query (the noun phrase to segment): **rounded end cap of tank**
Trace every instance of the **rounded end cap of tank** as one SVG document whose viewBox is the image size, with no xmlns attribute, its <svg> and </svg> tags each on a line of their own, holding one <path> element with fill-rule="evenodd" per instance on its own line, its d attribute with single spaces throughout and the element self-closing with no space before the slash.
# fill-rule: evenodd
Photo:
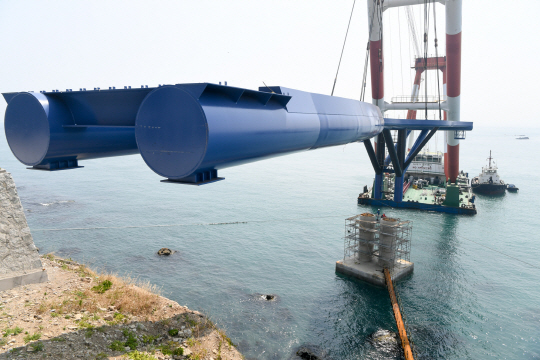
<svg viewBox="0 0 540 360">
<path fill-rule="evenodd" d="M 163 86 L 149 93 L 143 101 L 138 112 L 135 125 L 135 134 L 140 153 L 147 165 L 159 175 L 175 180 L 184 178 L 196 171 L 205 156 L 208 140 L 208 130 L 206 117 L 200 104 L 193 96 L 180 88 L 173 86 Z"/>
<path fill-rule="evenodd" d="M 7 140 L 11 150 L 17 159 L 24 164 L 30 166 L 38 165 L 46 155 L 49 147 L 50 137 L 50 131 L 48 117 L 47 113 L 48 109 L 48 101 L 44 94 L 20 93 L 11 99 L 6 109 L 4 125 Z"/>
</svg>

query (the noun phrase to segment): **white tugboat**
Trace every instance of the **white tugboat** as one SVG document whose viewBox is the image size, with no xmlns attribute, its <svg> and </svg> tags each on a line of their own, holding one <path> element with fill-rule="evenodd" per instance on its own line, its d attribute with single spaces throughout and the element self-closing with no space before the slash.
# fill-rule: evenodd
<svg viewBox="0 0 540 360">
<path fill-rule="evenodd" d="M 492 163 L 491 150 L 490 155 L 488 159 L 489 162 L 487 167 L 483 167 L 480 175 L 473 178 L 471 182 L 472 190 L 476 193 L 488 195 L 499 195 L 504 194 L 507 186 L 503 180 L 501 180 L 497 172 L 498 169 L 494 161 Z"/>
</svg>

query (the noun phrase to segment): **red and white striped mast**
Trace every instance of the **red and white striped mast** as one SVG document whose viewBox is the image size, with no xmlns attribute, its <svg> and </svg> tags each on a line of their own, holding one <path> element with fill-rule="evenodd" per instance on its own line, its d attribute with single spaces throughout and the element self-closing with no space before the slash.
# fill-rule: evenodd
<svg viewBox="0 0 540 360">
<path fill-rule="evenodd" d="M 461 74 L 461 44 L 462 22 L 462 0 L 445 0 L 446 26 L 446 36 L 447 80 L 446 88 L 448 115 L 448 121 L 460 121 L 460 96 Z M 448 176 L 451 182 L 455 183 L 459 172 L 459 140 L 454 138 L 451 132 L 446 134 L 447 142 Z"/>
<path fill-rule="evenodd" d="M 415 102 L 408 104 L 389 104 L 384 102 L 384 68 L 382 42 L 382 12 L 393 7 L 425 4 L 427 2 L 437 2 L 445 5 L 446 35 L 446 67 L 443 71 L 443 101 L 441 108 L 445 110 L 444 119 L 450 121 L 460 121 L 461 51 L 462 11 L 462 0 L 368 0 L 368 14 L 370 34 L 370 60 L 373 104 L 379 107 L 383 115 L 386 110 L 409 110 L 408 115 L 412 115 L 414 111 L 422 108 L 422 104 Z M 450 182 L 455 183 L 459 172 L 459 139 L 455 138 L 454 132 L 446 132 L 444 150 L 445 173 Z M 417 71 L 413 87 L 413 97 L 418 94 L 417 89 L 420 84 L 420 75 Z M 439 105 L 426 104 L 425 107 L 432 110 L 437 110 Z"/>
<path fill-rule="evenodd" d="M 370 62 L 371 83 L 372 95 L 372 103 L 378 107 L 383 115 L 385 110 L 384 93 L 384 65 L 382 35 L 382 17 L 383 11 L 382 4 L 384 0 L 368 0 L 369 40 Z M 383 135 L 379 134 L 374 142 L 374 147 L 379 164 L 382 165 L 384 158 L 384 144 Z M 382 198 L 382 174 L 375 174 L 374 194 L 374 198 L 378 199 Z"/>
</svg>

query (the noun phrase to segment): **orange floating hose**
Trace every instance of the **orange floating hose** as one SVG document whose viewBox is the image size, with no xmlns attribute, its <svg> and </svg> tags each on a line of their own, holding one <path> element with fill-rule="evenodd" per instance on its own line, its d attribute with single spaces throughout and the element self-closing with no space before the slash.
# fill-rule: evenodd
<svg viewBox="0 0 540 360">
<path fill-rule="evenodd" d="M 384 271 L 386 282 L 390 297 L 395 318 L 405 357 L 406 360 L 414 360 L 411 348 L 408 339 L 403 321 L 401 315 L 398 302 L 397 301 L 394 290 L 390 274 L 387 268 L 385 268 Z"/>
</svg>

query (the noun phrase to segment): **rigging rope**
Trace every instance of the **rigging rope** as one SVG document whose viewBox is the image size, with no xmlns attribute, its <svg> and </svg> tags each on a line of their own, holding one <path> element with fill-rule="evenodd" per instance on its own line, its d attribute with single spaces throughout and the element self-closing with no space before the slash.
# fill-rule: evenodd
<svg viewBox="0 0 540 360">
<path fill-rule="evenodd" d="M 401 36 L 400 13 L 400 9 L 398 6 L 398 25 L 399 35 L 400 55 L 400 64 L 401 64 L 400 68 L 401 72 L 401 82 L 402 94 L 405 95 L 404 90 L 403 71 L 403 62 L 402 51 Z"/>
<path fill-rule="evenodd" d="M 439 74 L 439 70 L 438 49 L 438 41 L 437 37 L 436 18 L 436 6 L 437 5 L 433 4 L 434 27 L 435 38 L 434 43 L 435 47 L 435 51 L 437 66 L 436 73 L 437 71 L 437 84 L 439 115 L 439 120 L 442 120 L 441 103 L 440 89 Z"/>
<path fill-rule="evenodd" d="M 373 1 L 374 4 L 373 9 L 370 21 L 370 26 L 366 50 L 366 56 L 365 60 L 363 77 L 362 84 L 360 99 L 360 101 L 364 101 L 366 85 L 367 71 L 367 67 L 369 59 L 370 49 L 370 42 L 373 26 L 373 22 L 376 9 L 378 7 L 378 3 L 374 0 Z"/>
<path fill-rule="evenodd" d="M 338 65 L 334 82 L 333 87 L 331 92 L 331 96 L 333 96 L 334 91 L 337 80 L 338 75 L 343 54 L 346 43 L 347 38 L 350 25 L 352 18 L 353 13 L 356 0 L 354 0 L 348 24 L 344 41 L 340 57 Z"/>
<path fill-rule="evenodd" d="M 430 4 L 430 0 L 424 0 L 424 77 L 425 85 L 424 83 L 425 93 L 425 119 L 428 120 L 428 107 L 427 105 L 428 97 L 427 70 L 428 45 L 429 20 L 429 8 L 428 4 Z"/>
</svg>

